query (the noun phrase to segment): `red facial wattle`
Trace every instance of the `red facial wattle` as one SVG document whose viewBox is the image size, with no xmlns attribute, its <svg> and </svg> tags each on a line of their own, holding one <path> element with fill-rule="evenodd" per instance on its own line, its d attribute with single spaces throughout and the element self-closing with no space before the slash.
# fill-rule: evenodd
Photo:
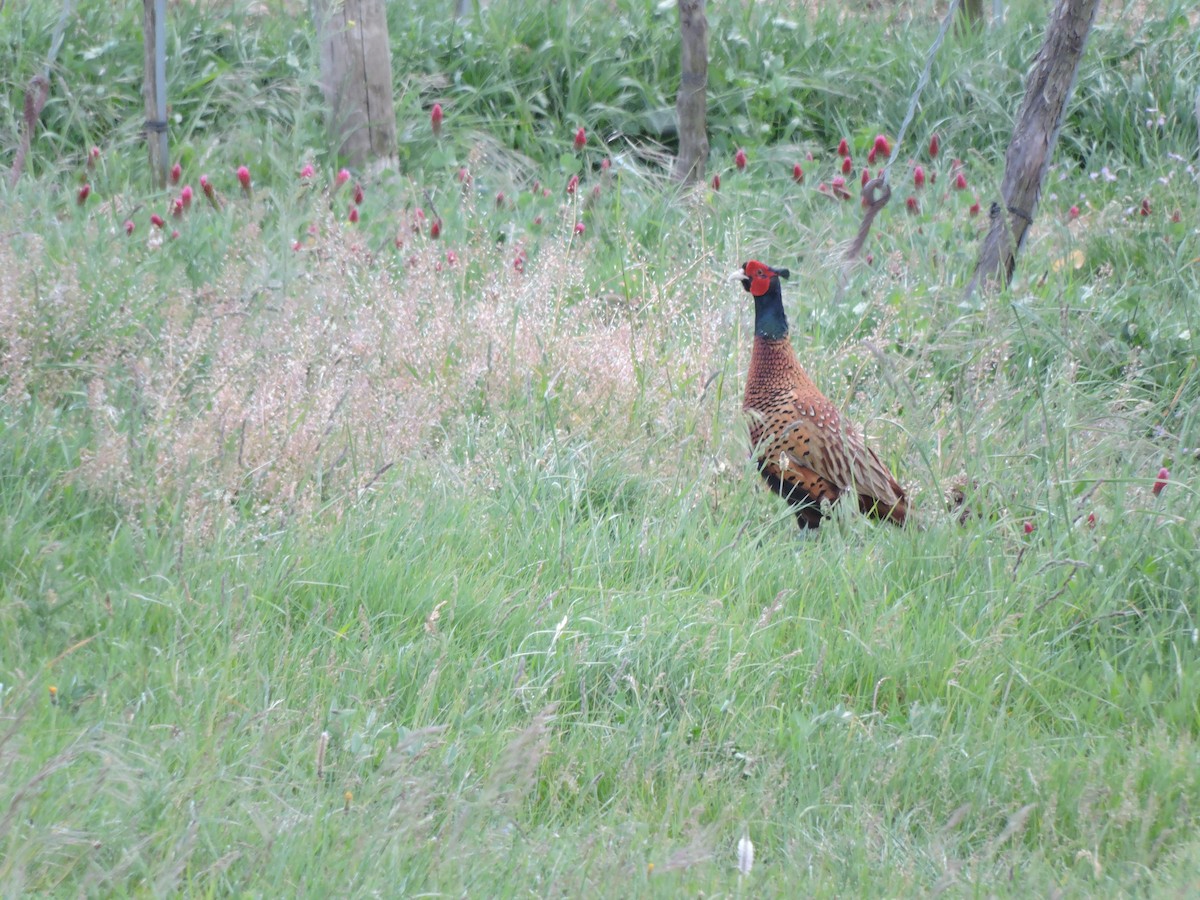
<svg viewBox="0 0 1200 900">
<path fill-rule="evenodd" d="M 777 277 L 787 279 L 790 273 L 787 269 L 775 269 L 755 260 L 751 260 L 743 265 L 742 269 L 743 275 L 742 282 L 745 289 L 755 297 L 761 297 L 769 290 L 772 278 Z"/>
</svg>

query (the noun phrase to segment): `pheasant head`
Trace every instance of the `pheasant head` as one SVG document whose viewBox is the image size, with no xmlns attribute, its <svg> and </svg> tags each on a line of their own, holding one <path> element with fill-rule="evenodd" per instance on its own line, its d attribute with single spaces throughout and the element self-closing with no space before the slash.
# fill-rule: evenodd
<svg viewBox="0 0 1200 900">
<path fill-rule="evenodd" d="M 743 288 L 755 298 L 755 335 L 774 340 L 786 338 L 788 331 L 787 321 L 783 306 L 780 279 L 788 279 L 791 273 L 785 268 L 772 268 L 754 259 L 743 264 L 739 275 Z"/>
<path fill-rule="evenodd" d="M 752 260 L 743 264 L 741 271 L 741 279 L 744 289 L 756 297 L 764 296 L 770 289 L 772 279 L 776 278 L 789 279 L 790 271 L 785 268 L 775 269 L 755 260 Z M 778 290 L 778 281 L 775 286 Z"/>
</svg>

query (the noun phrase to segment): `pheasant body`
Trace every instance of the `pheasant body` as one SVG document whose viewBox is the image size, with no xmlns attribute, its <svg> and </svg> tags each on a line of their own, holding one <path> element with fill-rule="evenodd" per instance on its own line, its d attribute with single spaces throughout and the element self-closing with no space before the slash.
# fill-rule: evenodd
<svg viewBox="0 0 1200 900">
<path fill-rule="evenodd" d="M 789 502 L 801 528 L 818 528 L 822 520 L 822 502 L 835 502 L 844 494 L 856 495 L 862 513 L 903 525 L 908 503 L 903 489 L 854 426 L 840 415 L 836 407 L 824 396 L 800 364 L 789 339 L 779 279 L 788 275 L 787 270 L 773 270 L 755 261 L 743 265 L 743 286 L 756 297 L 756 327 L 743 403 L 760 472 L 769 488 Z"/>
</svg>

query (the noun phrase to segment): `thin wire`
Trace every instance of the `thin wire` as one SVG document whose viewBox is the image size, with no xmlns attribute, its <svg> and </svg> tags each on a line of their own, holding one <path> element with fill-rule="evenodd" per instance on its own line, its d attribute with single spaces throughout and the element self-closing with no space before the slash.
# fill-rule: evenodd
<svg viewBox="0 0 1200 900">
<path fill-rule="evenodd" d="M 886 185 L 889 171 L 897 157 L 906 132 L 913 119 L 919 99 L 930 78 L 933 61 L 947 33 L 961 0 L 951 0 L 950 6 L 938 33 L 926 56 L 924 68 L 909 102 L 908 108 L 892 148 L 892 152 L 879 176 Z"/>
</svg>

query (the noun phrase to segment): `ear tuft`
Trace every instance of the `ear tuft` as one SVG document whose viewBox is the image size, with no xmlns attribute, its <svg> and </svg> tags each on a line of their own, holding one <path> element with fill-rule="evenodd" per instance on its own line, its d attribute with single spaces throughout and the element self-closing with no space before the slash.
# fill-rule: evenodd
<svg viewBox="0 0 1200 900">
<path fill-rule="evenodd" d="M 788 279 L 790 276 L 790 271 L 785 268 L 775 270 L 776 274 L 783 279 Z"/>
</svg>

